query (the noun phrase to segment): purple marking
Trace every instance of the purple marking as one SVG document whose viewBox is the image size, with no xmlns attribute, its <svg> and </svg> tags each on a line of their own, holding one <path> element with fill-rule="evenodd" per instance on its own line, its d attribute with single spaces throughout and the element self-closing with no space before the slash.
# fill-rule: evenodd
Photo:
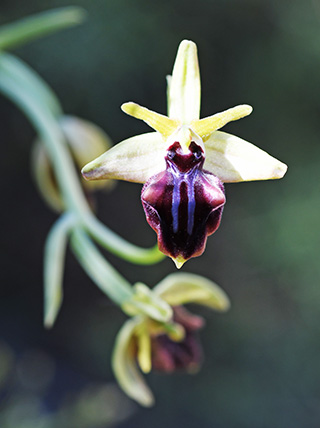
<svg viewBox="0 0 320 428">
<path fill-rule="evenodd" d="M 180 185 L 181 184 L 179 178 L 173 177 L 173 181 L 172 200 L 172 205 L 171 209 L 173 225 L 173 233 L 177 233 L 179 225 L 179 209 L 181 200 Z"/>
<path fill-rule="evenodd" d="M 194 177 L 192 175 L 189 183 L 187 183 L 188 194 L 188 216 L 187 231 L 189 235 L 191 235 L 193 230 L 194 224 L 194 216 L 196 203 L 195 198 L 195 193 L 194 189 L 195 189 Z"/>
</svg>

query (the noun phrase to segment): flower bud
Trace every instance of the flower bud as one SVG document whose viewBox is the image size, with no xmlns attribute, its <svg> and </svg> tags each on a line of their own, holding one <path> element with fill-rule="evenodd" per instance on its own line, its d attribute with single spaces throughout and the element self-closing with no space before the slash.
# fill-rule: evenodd
<svg viewBox="0 0 320 428">
<path fill-rule="evenodd" d="M 151 356 L 153 369 L 164 372 L 170 373 L 179 370 L 185 370 L 190 373 L 197 371 L 201 364 L 203 357 L 202 348 L 196 332 L 205 324 L 203 318 L 192 314 L 181 306 L 173 307 L 174 314 L 173 318 L 174 322 L 183 327 L 185 331 L 185 334 L 182 340 L 178 341 L 173 340 L 166 334 L 161 334 L 151 338 Z"/>
</svg>

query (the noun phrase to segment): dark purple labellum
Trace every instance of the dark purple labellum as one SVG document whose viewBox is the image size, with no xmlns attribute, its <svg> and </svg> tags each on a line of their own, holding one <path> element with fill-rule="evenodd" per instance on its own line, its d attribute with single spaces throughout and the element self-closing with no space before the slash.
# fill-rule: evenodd
<svg viewBox="0 0 320 428">
<path fill-rule="evenodd" d="M 180 342 L 173 341 L 165 334 L 160 335 L 152 338 L 151 346 L 152 352 L 152 369 L 168 373 L 180 370 L 185 370 L 191 372 L 198 369 L 203 359 L 202 352 L 202 348 L 200 344 L 197 332 L 203 326 L 204 321 L 201 317 L 193 315 L 182 307 L 178 306 L 173 308 L 174 312 L 174 321 L 184 327 L 185 333 L 184 339 Z"/>
<path fill-rule="evenodd" d="M 141 197 L 147 220 L 150 225 L 157 233 L 159 248 L 163 253 L 182 262 L 202 254 L 205 248 L 207 236 L 215 232 L 219 226 L 225 200 L 224 188 L 222 183 L 215 175 L 203 170 L 204 156 L 202 149 L 195 142 L 191 142 L 188 153 L 184 155 L 179 142 L 175 142 L 168 150 L 166 157 L 166 170 L 151 177 L 143 187 Z"/>
</svg>

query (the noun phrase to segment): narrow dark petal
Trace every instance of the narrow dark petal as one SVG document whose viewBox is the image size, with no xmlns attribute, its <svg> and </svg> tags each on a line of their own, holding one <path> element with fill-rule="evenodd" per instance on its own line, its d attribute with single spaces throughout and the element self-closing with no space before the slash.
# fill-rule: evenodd
<svg viewBox="0 0 320 428">
<path fill-rule="evenodd" d="M 185 260 L 202 254 L 205 247 L 207 236 L 215 232 L 219 226 L 225 200 L 224 189 L 220 180 L 212 174 L 203 170 L 204 157 L 201 148 L 192 141 L 189 153 L 184 154 L 178 142 L 175 142 L 168 151 L 166 158 L 166 170 L 150 178 L 143 187 L 141 197 L 147 220 L 151 227 L 157 232 L 160 251 L 174 259 L 181 258 Z"/>
</svg>

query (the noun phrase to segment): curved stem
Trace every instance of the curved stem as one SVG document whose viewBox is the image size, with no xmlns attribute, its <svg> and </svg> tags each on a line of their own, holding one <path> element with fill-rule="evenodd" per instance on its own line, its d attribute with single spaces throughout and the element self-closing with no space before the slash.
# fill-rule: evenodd
<svg viewBox="0 0 320 428">
<path fill-rule="evenodd" d="M 39 103 L 43 103 L 43 105 L 47 106 L 51 112 L 56 117 L 61 116 L 63 113 L 60 103 L 57 97 L 46 82 L 42 80 L 40 76 L 26 64 L 11 54 L 3 52 L 1 55 L 1 67 L 6 70 L 8 74 L 20 84 L 25 86 L 33 97 L 37 99 Z M 41 86 L 39 83 L 41 80 Z"/>
<path fill-rule="evenodd" d="M 66 146 L 62 132 L 54 117 L 47 106 L 42 103 L 29 88 L 26 84 L 26 75 L 23 79 L 19 78 L 19 72 L 14 75 L 8 69 L 8 61 L 10 64 L 11 68 L 20 64 L 18 63 L 14 64 L 7 55 L 0 55 L 0 90 L 10 99 L 16 103 L 26 115 L 34 126 L 45 145 L 54 167 L 58 184 L 65 203 L 66 209 L 72 211 L 82 223 L 85 229 L 104 247 L 115 254 L 125 259 L 134 263 L 145 264 L 151 264 L 159 261 L 164 257 L 157 248 L 144 249 L 129 243 L 125 240 L 117 235 L 109 229 L 94 216 L 89 207 L 82 191 L 79 179 L 76 172 L 69 152 Z M 34 79 L 32 88 L 37 87 L 42 88 L 42 83 L 40 79 Z M 41 92 L 41 88 L 36 94 Z"/>
<path fill-rule="evenodd" d="M 101 254 L 86 233 L 78 227 L 75 227 L 72 233 L 71 242 L 72 248 L 80 263 L 87 273 L 98 286 L 105 293 L 117 304 L 121 305 L 133 296 L 133 291 L 130 285 L 106 260 Z"/>
<path fill-rule="evenodd" d="M 17 78 L 13 78 L 6 69 L 2 65 L 2 56 L 0 56 L 0 89 L 6 95 L 24 112 L 36 129 L 46 146 L 49 155 L 53 162 L 56 173 L 56 178 L 67 208 L 77 212 L 78 210 L 89 211 L 89 208 L 82 193 L 79 182 L 74 171 L 74 167 L 63 137 L 62 132 L 48 108 L 33 97 L 29 90 L 25 88 L 24 82 L 19 82 Z"/>
<path fill-rule="evenodd" d="M 157 245 L 149 249 L 145 249 L 137 246 L 126 241 L 120 237 L 98 220 L 93 214 L 89 215 L 86 213 L 83 217 L 83 223 L 87 230 L 95 239 L 99 244 L 116 255 L 132 263 L 145 265 L 157 263 L 164 259 L 165 256 L 159 250 Z M 125 252 L 123 250 L 125 246 Z"/>
</svg>

